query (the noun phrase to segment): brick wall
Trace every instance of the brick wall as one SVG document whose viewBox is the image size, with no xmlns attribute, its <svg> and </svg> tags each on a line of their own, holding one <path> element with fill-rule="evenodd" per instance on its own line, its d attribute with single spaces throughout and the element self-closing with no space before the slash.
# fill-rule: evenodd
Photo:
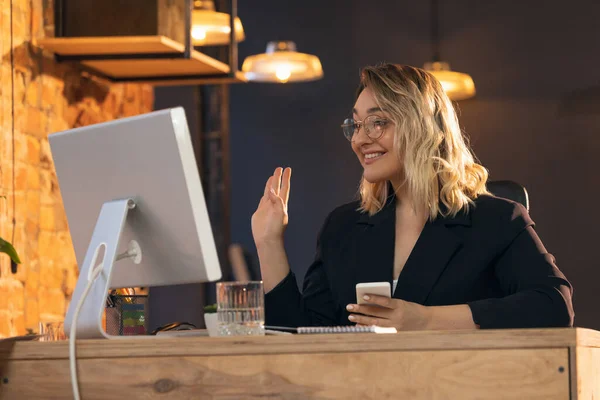
<svg viewBox="0 0 600 400">
<path fill-rule="evenodd" d="M 0 254 L 0 338 L 24 334 L 30 329 L 37 332 L 39 320 L 63 320 L 77 277 L 77 267 L 46 135 L 57 131 L 150 111 L 153 103 L 153 88 L 144 85 L 110 84 L 81 73 L 76 66 L 56 63 L 50 54 L 43 52 L 35 46 L 35 39 L 51 33 L 52 0 L 0 0 L 0 195 L 7 198 L 0 198 L 0 236 L 8 240 L 13 239 L 22 261 L 16 274 L 12 274 L 8 257 Z"/>
</svg>

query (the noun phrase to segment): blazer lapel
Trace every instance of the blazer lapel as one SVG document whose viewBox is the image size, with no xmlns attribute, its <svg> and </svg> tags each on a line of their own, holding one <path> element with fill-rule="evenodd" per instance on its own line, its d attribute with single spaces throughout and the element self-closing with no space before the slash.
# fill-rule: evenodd
<svg viewBox="0 0 600 400">
<path fill-rule="evenodd" d="M 376 282 L 391 282 L 393 275 L 394 247 L 395 237 L 395 201 L 392 195 L 384 207 L 384 208 L 372 217 L 365 213 L 360 216 L 355 227 L 358 239 L 356 243 L 355 256 L 355 283 Z"/>
<path fill-rule="evenodd" d="M 471 225 L 469 216 L 460 212 L 455 218 L 438 217 L 434 222 L 427 222 L 410 255 L 399 277 L 397 286 L 393 297 L 424 305 L 432 289 L 454 255 L 460 247 L 462 242 L 460 238 L 451 231 L 450 226 L 455 225 Z"/>
<path fill-rule="evenodd" d="M 396 289 L 393 293 L 393 297 L 421 304 L 425 303 L 431 291 L 453 256 L 458 250 L 463 242 L 451 229 L 455 225 L 471 226 L 470 215 L 461 211 L 453 218 L 447 218 L 439 217 L 434 221 L 426 223 L 399 277 Z M 393 275 L 396 225 L 395 210 L 396 203 L 395 196 L 390 196 L 384 208 L 375 215 L 362 214 L 357 221 L 356 228 L 354 256 L 354 283 L 386 281 L 392 283 Z"/>
</svg>

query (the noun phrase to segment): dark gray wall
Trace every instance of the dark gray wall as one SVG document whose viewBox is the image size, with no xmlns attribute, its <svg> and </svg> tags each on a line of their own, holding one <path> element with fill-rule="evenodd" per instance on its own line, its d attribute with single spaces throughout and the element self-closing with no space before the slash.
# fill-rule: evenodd
<svg viewBox="0 0 600 400">
<path fill-rule="evenodd" d="M 240 45 L 240 63 L 246 55 L 264 52 L 269 40 L 294 40 L 299 51 L 318 54 L 325 70 L 325 79 L 308 83 L 282 85 L 253 83 L 231 86 L 232 225 L 232 239 L 245 245 L 250 249 L 254 248 L 250 227 L 250 219 L 262 194 L 266 180 L 277 166 L 291 166 L 293 171 L 289 208 L 290 224 L 286 233 L 287 249 L 290 263 L 301 279 L 312 259 L 315 246 L 316 234 L 326 215 L 335 206 L 352 199 L 357 187 L 360 168 L 338 126 L 352 107 L 359 62 L 353 36 L 354 15 L 351 7 L 341 7 L 346 1 L 322 1 L 310 0 L 301 3 L 262 1 L 240 2 L 240 16 L 244 24 L 248 39 Z"/>
<path fill-rule="evenodd" d="M 575 287 L 576 325 L 600 329 L 597 307 L 600 303 L 596 288 L 600 275 L 596 254 L 596 241 L 600 238 L 599 213 L 596 201 L 600 193 L 595 167 L 600 144 L 600 88 L 599 55 L 600 29 L 596 19 L 600 12 L 598 1 L 542 2 L 457 0 L 440 4 L 441 14 L 442 55 L 455 69 L 470 72 L 478 89 L 477 98 L 459 103 L 462 126 L 471 138 L 477 155 L 490 171 L 492 179 L 513 179 L 525 185 L 531 196 L 531 213 L 544 243 Z M 293 170 L 289 225 L 286 238 L 288 254 L 293 270 L 302 278 L 313 257 L 316 234 L 327 213 L 337 205 L 351 200 L 356 190 L 361 170 L 338 126 L 351 108 L 360 66 L 385 61 L 421 66 L 430 56 L 428 2 L 380 0 L 375 3 L 353 0 L 285 2 L 273 0 L 239 1 L 239 14 L 244 24 L 248 39 L 240 45 L 240 64 L 247 55 L 263 52 L 267 41 L 277 39 L 295 40 L 299 50 L 319 55 L 325 71 L 325 79 L 312 83 L 281 85 L 257 84 L 235 85 L 231 87 L 232 239 L 253 249 L 250 218 L 263 191 L 265 180 L 276 166 L 291 166 Z M 587 95 L 573 96 L 573 92 L 588 89 Z"/>
<path fill-rule="evenodd" d="M 203 307 L 206 303 L 205 295 L 206 285 L 202 284 L 185 284 L 150 288 L 148 330 L 152 331 L 161 326 L 175 322 L 187 322 L 199 327 L 204 327 L 203 313 Z M 154 109 L 157 110 L 180 106 L 184 108 L 193 143 L 197 145 L 200 126 L 198 98 L 195 87 L 155 87 Z"/>
</svg>

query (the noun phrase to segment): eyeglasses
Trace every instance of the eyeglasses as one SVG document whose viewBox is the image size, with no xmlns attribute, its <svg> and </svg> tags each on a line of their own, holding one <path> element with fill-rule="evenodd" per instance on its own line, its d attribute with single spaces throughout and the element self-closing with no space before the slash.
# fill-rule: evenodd
<svg viewBox="0 0 600 400">
<path fill-rule="evenodd" d="M 341 126 L 345 137 L 351 142 L 355 134 L 357 134 L 362 125 L 363 126 L 368 137 L 374 140 L 379 139 L 383 134 L 386 127 L 390 122 L 389 120 L 375 115 L 370 115 L 362 121 L 351 118 L 347 118 Z"/>
</svg>

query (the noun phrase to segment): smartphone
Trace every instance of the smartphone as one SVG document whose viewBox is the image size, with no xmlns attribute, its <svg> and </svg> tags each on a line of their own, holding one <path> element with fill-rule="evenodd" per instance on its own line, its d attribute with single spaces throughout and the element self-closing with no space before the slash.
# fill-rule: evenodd
<svg viewBox="0 0 600 400">
<path fill-rule="evenodd" d="M 360 283 L 356 285 L 357 304 L 371 304 L 366 301 L 363 298 L 364 295 L 369 294 L 377 295 L 386 297 L 391 298 L 391 286 L 389 282 L 371 282 L 369 283 Z"/>
</svg>

